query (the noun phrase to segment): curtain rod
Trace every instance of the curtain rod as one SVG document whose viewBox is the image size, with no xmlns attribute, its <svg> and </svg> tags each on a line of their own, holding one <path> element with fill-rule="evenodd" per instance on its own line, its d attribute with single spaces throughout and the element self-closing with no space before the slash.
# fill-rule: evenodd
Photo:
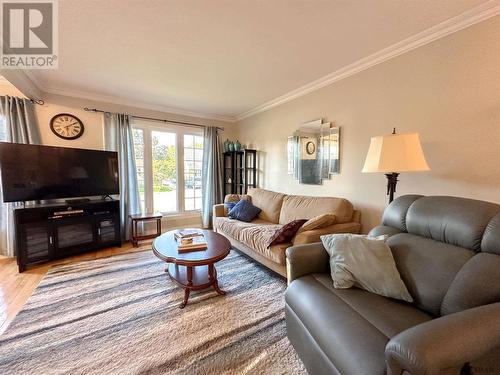
<svg viewBox="0 0 500 375">
<path fill-rule="evenodd" d="M 132 118 L 147 120 L 169 123 L 184 125 L 204 128 L 209 126 L 200 124 L 185 122 L 170 120 L 151 117 L 141 116 L 129 114 L 129 116 L 134 117 Z M 94 108 L 90 108 L 84 107 L 84 111 L 94 112 L 105 113 L 111 113 L 111 112 L 98 109 Z M 218 130 L 224 130 L 224 128 L 222 127 L 217 127 Z"/>
<path fill-rule="evenodd" d="M 29 99 L 32 103 L 40 105 L 44 105 L 45 104 L 44 100 L 40 99 L 36 99 L 30 98 Z"/>
</svg>

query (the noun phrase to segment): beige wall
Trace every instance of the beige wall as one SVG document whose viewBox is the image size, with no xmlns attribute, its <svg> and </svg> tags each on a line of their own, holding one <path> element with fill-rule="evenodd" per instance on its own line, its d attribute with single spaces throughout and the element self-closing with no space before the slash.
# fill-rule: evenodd
<svg viewBox="0 0 500 375">
<path fill-rule="evenodd" d="M 226 129 L 220 137 L 231 136 L 234 125 L 220 121 L 178 115 L 162 112 L 109 103 L 99 102 L 57 95 L 48 94 L 44 96 L 45 102 L 44 106 L 36 105 L 36 112 L 41 134 L 43 144 L 57 146 L 96 149 L 104 149 L 103 116 L 101 113 L 87 112 L 83 110 L 84 107 L 101 109 L 112 112 L 128 113 L 143 116 L 202 124 L 217 125 Z M 53 134 L 49 127 L 50 118 L 59 113 L 69 113 L 74 115 L 80 119 L 84 124 L 85 130 L 83 136 L 75 140 L 64 140 Z"/>
<path fill-rule="evenodd" d="M 243 143 L 260 150 L 260 187 L 288 193 L 322 196 L 340 196 L 348 198 L 362 211 L 364 232 L 379 223 L 381 214 L 386 205 L 386 180 L 384 174 L 362 174 L 361 171 L 371 136 L 390 133 L 394 125 L 401 132 L 420 132 L 423 147 L 432 171 L 401 174 L 397 195 L 412 193 L 450 195 L 477 198 L 500 203 L 500 16 L 491 19 L 405 54 L 295 100 L 241 121 L 238 125 L 238 136 Z M 323 118 L 341 127 L 342 134 L 341 153 L 341 173 L 327 181 L 321 186 L 302 185 L 287 174 L 286 139 L 300 124 L 318 118 Z"/>
</svg>

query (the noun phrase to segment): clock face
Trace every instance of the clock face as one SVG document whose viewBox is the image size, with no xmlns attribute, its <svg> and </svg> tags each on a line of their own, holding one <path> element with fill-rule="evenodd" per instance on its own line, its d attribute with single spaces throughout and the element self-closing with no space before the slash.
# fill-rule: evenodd
<svg viewBox="0 0 500 375">
<path fill-rule="evenodd" d="M 82 122 L 77 117 L 70 114 L 62 113 L 53 117 L 50 122 L 50 127 L 53 133 L 59 137 L 67 140 L 71 140 L 79 138 L 84 132 L 84 127 Z"/>
<path fill-rule="evenodd" d="M 314 154 L 315 150 L 316 150 L 316 146 L 315 146 L 314 142 L 309 141 L 306 145 L 306 151 L 308 155 L 310 155 Z"/>
</svg>

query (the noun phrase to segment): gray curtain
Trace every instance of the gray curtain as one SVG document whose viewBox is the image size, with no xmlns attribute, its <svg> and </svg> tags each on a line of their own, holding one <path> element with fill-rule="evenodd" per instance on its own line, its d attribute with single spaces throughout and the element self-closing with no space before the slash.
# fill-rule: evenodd
<svg viewBox="0 0 500 375">
<path fill-rule="evenodd" d="M 105 113 L 104 117 L 105 131 L 105 141 L 106 149 L 110 151 L 118 151 L 119 174 L 120 194 L 120 218 L 122 238 L 129 241 L 131 235 L 131 229 L 128 223 L 128 218 L 130 214 L 135 214 L 140 213 L 140 207 L 134 150 L 132 130 L 129 115 Z"/>
<path fill-rule="evenodd" d="M 41 144 L 41 139 L 40 134 L 34 111 L 34 104 L 28 99 L 5 96 L 0 96 L 0 141 L 28 144 Z M 14 256 L 14 235 L 13 212 L 14 204 L 8 203 L 3 203 L 3 196 L 0 188 L 0 254 L 8 256 Z"/>
<path fill-rule="evenodd" d="M 222 170 L 221 151 L 218 131 L 217 127 L 206 127 L 204 133 L 204 149 L 203 156 L 202 179 L 203 188 L 202 191 L 202 220 L 204 228 L 210 228 L 212 224 L 212 213 L 213 205 L 216 204 L 222 203 L 223 199 L 222 180 Z"/>
</svg>

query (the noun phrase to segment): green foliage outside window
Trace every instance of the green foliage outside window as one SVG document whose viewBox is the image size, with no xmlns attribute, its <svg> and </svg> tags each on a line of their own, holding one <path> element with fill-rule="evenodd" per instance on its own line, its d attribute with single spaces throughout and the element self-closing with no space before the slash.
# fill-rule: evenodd
<svg viewBox="0 0 500 375">
<path fill-rule="evenodd" d="M 171 186 L 165 186 L 165 183 L 176 179 L 176 157 L 175 146 L 171 145 L 163 145 L 159 143 L 157 137 L 152 137 L 153 181 L 153 191 L 172 191 Z"/>
</svg>

